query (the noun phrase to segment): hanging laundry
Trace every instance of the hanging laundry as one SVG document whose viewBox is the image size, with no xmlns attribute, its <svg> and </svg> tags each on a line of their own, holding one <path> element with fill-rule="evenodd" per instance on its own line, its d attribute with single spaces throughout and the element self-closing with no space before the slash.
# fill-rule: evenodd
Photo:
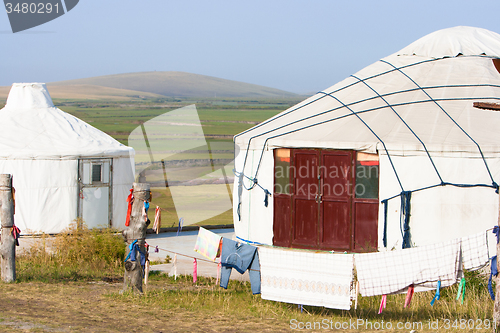
<svg viewBox="0 0 500 333">
<path fill-rule="evenodd" d="M 147 287 L 148 281 L 150 268 L 149 253 L 149 244 L 147 243 L 145 243 L 145 259 L 144 278 L 144 283 Z"/>
<path fill-rule="evenodd" d="M 130 189 L 130 193 L 127 198 L 128 206 L 126 219 L 125 226 L 127 226 L 128 227 L 130 223 L 130 217 L 132 209 L 132 205 L 134 200 L 133 191 L 133 189 Z"/>
<path fill-rule="evenodd" d="M 177 232 L 176 236 L 178 236 L 181 231 L 182 231 L 184 219 L 181 217 L 179 220 Z"/>
<path fill-rule="evenodd" d="M 351 292 L 353 277 L 354 256 L 350 254 L 342 254 L 323 252 L 319 253 L 307 251 L 289 250 L 264 247 L 259 247 L 258 251 L 261 265 L 262 298 L 264 299 L 290 303 L 317 306 L 322 306 L 330 308 L 349 310 L 351 306 Z"/>
<path fill-rule="evenodd" d="M 359 281 L 356 281 L 355 293 L 354 297 L 355 301 L 355 309 L 357 309 L 358 302 L 359 286 Z"/>
<path fill-rule="evenodd" d="M 222 242 L 221 259 L 221 277 L 220 286 L 227 289 L 232 268 L 236 269 L 242 275 L 248 268 L 251 285 L 252 294 L 261 294 L 261 280 L 259 258 L 256 246 L 239 243 L 229 239 L 224 238 Z"/>
<path fill-rule="evenodd" d="M 218 253 L 219 247 L 222 237 L 200 226 L 197 239 L 193 250 L 213 261 L 215 261 Z"/>
<path fill-rule="evenodd" d="M 463 265 L 466 270 L 476 270 L 486 265 L 489 261 L 489 256 L 487 240 L 487 235 L 486 231 L 473 235 L 461 238 L 462 258 Z"/>
<path fill-rule="evenodd" d="M 149 260 L 146 260 L 145 265 L 144 282 L 144 283 L 147 287 L 148 281 L 150 268 L 150 264 Z"/>
<path fill-rule="evenodd" d="M 11 231 L 12 234 L 14 238 L 16 246 L 19 246 L 19 238 L 21 231 L 17 226 L 13 225 Z"/>
<path fill-rule="evenodd" d="M 157 234 L 159 233 L 161 226 L 161 208 L 158 206 L 156 206 L 155 213 L 155 217 L 153 227 L 153 231 Z"/>
<path fill-rule="evenodd" d="M 149 207 L 149 203 L 148 201 L 144 201 L 144 204 L 142 208 L 142 216 L 144 221 L 147 222 L 148 220 L 148 218 L 147 214 Z"/>
<path fill-rule="evenodd" d="M 491 259 L 490 271 L 490 275 L 488 283 L 488 290 L 490 294 L 491 299 L 494 300 L 495 300 L 495 294 L 492 287 L 492 279 L 494 275 L 495 277 L 498 275 L 497 262 L 497 256 L 493 256 Z"/>
<path fill-rule="evenodd" d="M 174 276 L 175 281 L 177 278 L 177 254 L 174 254 L 174 259 L 173 257 L 172 265 L 171 269 L 169 273 L 169 276 Z"/>
<path fill-rule="evenodd" d="M 492 233 L 494 233 L 496 235 L 497 243 L 498 244 L 500 240 L 500 227 L 497 225 L 493 227 Z"/>
<path fill-rule="evenodd" d="M 419 247 L 393 251 L 358 254 L 355 255 L 357 273 L 357 277 L 360 283 L 360 291 L 363 297 L 370 296 L 399 293 L 405 292 L 412 283 L 417 291 L 422 291 L 435 289 L 440 279 L 442 287 L 450 286 L 459 281 L 461 274 L 460 239 L 451 241 Z"/>
<path fill-rule="evenodd" d="M 221 264 L 220 260 L 217 264 L 217 270 L 216 285 L 218 285 L 220 280 L 221 272 Z"/>
<path fill-rule="evenodd" d="M 129 246 L 129 252 L 125 260 L 126 262 L 129 258 L 131 262 L 132 261 L 136 261 L 136 256 L 138 251 L 140 255 L 140 264 L 142 268 L 142 270 L 143 274 L 145 270 L 146 256 L 145 252 L 143 252 L 138 244 L 138 240 L 134 240 Z"/>
<path fill-rule="evenodd" d="M 193 283 L 196 283 L 197 281 L 197 260 L 198 259 L 194 258 L 193 263 Z"/>
</svg>

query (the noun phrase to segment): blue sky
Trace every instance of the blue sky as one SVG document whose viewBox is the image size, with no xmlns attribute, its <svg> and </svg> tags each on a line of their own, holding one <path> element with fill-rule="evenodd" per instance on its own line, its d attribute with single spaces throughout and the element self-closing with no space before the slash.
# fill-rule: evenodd
<svg viewBox="0 0 500 333">
<path fill-rule="evenodd" d="M 52 21 L 24 32 L 12 33 L 6 12 L 0 13 L 0 85 L 10 85 L 14 82 L 49 82 L 103 75 L 145 71 L 181 71 L 212 76 L 267 86 L 299 93 L 311 93 L 324 89 L 383 57 L 395 52 L 419 38 L 436 30 L 461 25 L 476 26 L 500 33 L 500 1 L 426 1 L 355 1 L 313 0 L 308 1 L 282 0 L 223 1 L 155 0 L 80 0 L 77 6 L 66 14 Z"/>
</svg>

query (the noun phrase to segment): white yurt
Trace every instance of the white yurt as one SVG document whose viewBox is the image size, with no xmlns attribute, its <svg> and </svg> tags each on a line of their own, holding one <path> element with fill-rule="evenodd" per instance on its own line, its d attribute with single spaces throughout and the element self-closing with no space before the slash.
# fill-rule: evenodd
<svg viewBox="0 0 500 333">
<path fill-rule="evenodd" d="M 44 83 L 14 83 L 11 88 L 5 107 L 0 110 L 0 174 L 13 174 L 13 186 L 15 190 L 15 223 L 21 230 L 23 234 L 58 233 L 64 230 L 78 218 L 82 218 L 88 227 L 112 227 L 120 229 L 124 228 L 127 209 L 126 199 L 134 179 L 134 150 L 120 143 L 108 135 L 77 118 L 55 107 Z"/>
<path fill-rule="evenodd" d="M 234 143 L 240 151 L 235 161 L 234 220 L 236 236 L 243 241 L 287 247 L 360 252 L 419 246 L 453 239 L 485 231 L 497 224 L 499 207 L 498 184 L 500 177 L 500 105 L 496 104 L 500 101 L 500 35 L 484 29 L 460 26 L 434 32 L 254 127 L 235 136 Z"/>
</svg>

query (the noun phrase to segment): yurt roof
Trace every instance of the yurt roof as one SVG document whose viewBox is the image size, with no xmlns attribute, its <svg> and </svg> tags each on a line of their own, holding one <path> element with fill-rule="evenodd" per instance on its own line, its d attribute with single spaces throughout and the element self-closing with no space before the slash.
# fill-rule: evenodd
<svg viewBox="0 0 500 333">
<path fill-rule="evenodd" d="M 484 29 L 468 27 L 455 27 L 434 32 L 418 40 L 399 51 L 369 66 L 270 119 L 236 136 L 235 141 L 240 147 L 260 150 L 265 145 L 269 147 L 304 147 L 348 149 L 389 152 L 396 154 L 435 153 L 458 153 L 463 156 L 498 155 L 500 151 L 500 112 L 475 108 L 473 102 L 500 103 L 500 64 L 495 59 L 500 57 L 500 35 Z"/>
<path fill-rule="evenodd" d="M 112 137 L 79 119 L 55 107 L 44 83 L 13 83 L 5 107 L 0 110 L 0 123 L 2 127 L 0 134 L 0 159 L 58 159 L 87 158 L 127 156 L 133 156 L 135 150 L 120 143 Z"/>
</svg>

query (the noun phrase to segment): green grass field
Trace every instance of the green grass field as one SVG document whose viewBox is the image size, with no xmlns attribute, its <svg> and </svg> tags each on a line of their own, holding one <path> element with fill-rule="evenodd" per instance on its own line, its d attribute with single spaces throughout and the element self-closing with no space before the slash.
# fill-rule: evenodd
<svg viewBox="0 0 500 333">
<path fill-rule="evenodd" d="M 48 238 L 44 237 L 31 248 L 17 256 L 17 282 L 0 288 L 0 297 L 3 301 L 0 307 L 0 332 L 20 332 L 15 327 L 26 326 L 31 330 L 23 328 L 22 332 L 52 332 L 57 331 L 80 332 L 167 332 L 189 332 L 193 331 L 222 332 L 237 332 L 288 332 L 295 329 L 310 332 L 331 331 L 356 332 L 491 332 L 493 304 L 486 288 L 488 277 L 478 272 L 465 272 L 466 290 L 463 302 L 457 299 L 458 284 L 441 289 L 441 298 L 431 307 L 435 291 L 416 292 L 409 307 L 404 308 L 406 294 L 388 295 L 386 308 L 378 315 L 381 296 L 367 297 L 358 296 L 357 307 L 353 305 L 350 310 L 338 310 L 305 305 L 302 312 L 298 305 L 266 300 L 259 295 L 252 295 L 250 283 L 231 280 L 227 290 L 218 286 L 214 278 L 200 277 L 195 284 L 191 275 L 183 275 L 175 279 L 157 271 L 150 272 L 148 285 L 144 287 L 144 295 L 128 292 L 122 293 L 124 265 L 123 260 L 125 252 L 122 236 L 111 229 L 93 230 L 72 228 L 67 232 Z M 131 319 L 139 325 L 137 330 L 124 329 Z M 47 253 L 45 240 L 49 245 L 49 238 L 52 251 Z M 153 201 L 167 199 L 159 197 L 155 191 Z"/>
</svg>

